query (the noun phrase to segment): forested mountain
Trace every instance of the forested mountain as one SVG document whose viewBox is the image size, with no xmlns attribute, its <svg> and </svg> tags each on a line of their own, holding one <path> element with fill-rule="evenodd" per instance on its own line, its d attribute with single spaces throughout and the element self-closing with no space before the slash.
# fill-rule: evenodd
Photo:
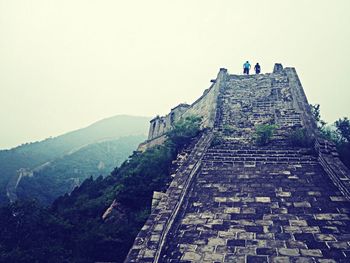
<svg viewBox="0 0 350 263">
<path fill-rule="evenodd" d="M 199 132 L 200 118 L 188 118 L 181 124 L 176 126 L 168 135 L 168 140 L 164 145 L 151 148 L 143 152 L 135 152 L 108 176 L 87 179 L 69 195 L 67 194 L 56 199 L 51 206 L 43 206 L 34 201 L 20 201 L 0 206 L 0 262 L 6 262 L 27 263 L 31 262 L 46 263 L 62 263 L 123 262 L 126 255 L 135 237 L 149 215 L 151 208 L 152 195 L 154 191 L 165 191 L 171 179 L 172 164 L 178 153 L 188 145 L 193 145 Z M 112 207 L 110 212 L 106 217 L 106 210 Z"/>
<path fill-rule="evenodd" d="M 27 175 L 31 175 L 34 169 L 43 169 L 48 162 L 52 162 L 57 159 L 64 158 L 65 155 L 75 153 L 81 148 L 88 145 L 105 140 L 117 139 L 121 137 L 136 135 L 146 135 L 148 128 L 149 118 L 145 117 L 137 117 L 124 115 L 109 118 L 99 121 L 85 128 L 70 132 L 54 138 L 49 138 L 43 141 L 24 144 L 9 150 L 0 150 L 0 203 L 4 203 L 8 202 L 9 198 L 13 199 L 17 198 L 12 189 L 17 186 L 21 177 Z M 130 149 L 131 151 L 135 148 L 133 143 Z M 140 142 L 143 140 L 140 138 Z M 44 167 L 38 168 L 40 166 Z"/>
<path fill-rule="evenodd" d="M 70 193 L 74 188 L 78 186 L 87 178 L 91 176 L 95 178 L 100 175 L 107 176 L 114 168 L 119 166 L 137 147 L 139 143 L 145 140 L 145 135 L 132 136 L 90 144 L 70 154 L 67 154 L 33 170 L 31 176 L 24 176 L 16 188 L 16 194 L 19 199 L 23 200 L 35 198 L 43 204 L 49 204 L 56 198 L 66 193 Z"/>
</svg>

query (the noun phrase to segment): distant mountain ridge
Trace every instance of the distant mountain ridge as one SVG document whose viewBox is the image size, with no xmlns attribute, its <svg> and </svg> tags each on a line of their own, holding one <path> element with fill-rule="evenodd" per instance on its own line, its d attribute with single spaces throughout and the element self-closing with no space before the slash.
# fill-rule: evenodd
<svg viewBox="0 0 350 263">
<path fill-rule="evenodd" d="M 132 135 L 147 134 L 148 130 L 150 117 L 146 117 L 123 115 L 119 115 L 107 118 L 106 118 L 93 123 L 92 124 L 80 129 L 71 131 L 53 138 L 48 138 L 41 141 L 27 143 L 14 147 L 10 149 L 0 150 L 0 153 L 8 151 L 17 151 L 21 152 L 26 149 L 28 149 L 23 147 L 29 145 L 34 148 L 29 149 L 33 151 L 39 142 L 42 146 L 44 142 L 47 147 L 53 146 L 58 147 L 54 144 L 62 144 L 63 141 L 65 144 L 60 146 L 64 149 L 64 145 L 70 143 L 69 149 L 75 146 L 79 146 L 93 142 L 99 141 L 105 139 L 109 139 Z"/>
<path fill-rule="evenodd" d="M 133 136 L 144 136 L 136 140 L 142 141 L 146 136 L 150 118 L 146 117 L 129 116 L 125 115 L 120 115 L 101 120 L 81 129 L 66 133 L 57 137 L 51 138 L 38 142 L 24 144 L 8 150 L 0 150 L 0 204 L 8 201 L 7 191 L 8 186 L 13 187 L 13 184 L 18 185 L 18 173 L 25 173 L 37 167 L 61 157 L 65 156 L 66 154 L 73 153 L 89 145 L 103 141 L 109 141 L 118 139 L 122 137 Z"/>
<path fill-rule="evenodd" d="M 47 205 L 51 203 L 58 197 L 66 193 L 70 193 L 76 187 L 80 185 L 86 178 L 91 177 L 95 178 L 101 175 L 105 176 L 110 174 L 114 168 L 119 166 L 137 147 L 139 143 L 146 139 L 145 135 L 131 136 L 94 143 L 89 144 L 56 159 L 39 166 L 31 171 L 24 171 L 28 175 L 21 178 L 16 187 L 16 197 L 21 200 L 32 199 L 34 198 Z"/>
</svg>

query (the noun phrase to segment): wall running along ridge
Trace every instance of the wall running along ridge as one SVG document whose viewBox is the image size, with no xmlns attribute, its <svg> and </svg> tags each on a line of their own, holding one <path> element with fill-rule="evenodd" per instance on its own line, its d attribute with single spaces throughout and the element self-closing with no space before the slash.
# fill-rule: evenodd
<svg viewBox="0 0 350 263">
<path fill-rule="evenodd" d="M 156 117 L 150 121 L 150 126 L 149 131 L 148 140 L 143 143 L 139 146 L 138 150 L 143 151 L 150 147 L 161 144 L 165 141 L 165 135 L 172 127 L 174 123 L 182 118 L 188 117 L 193 115 L 202 117 L 202 121 L 201 128 L 213 128 L 215 120 L 216 108 L 216 104 L 220 86 L 225 77 L 226 77 L 227 71 L 226 69 L 220 69 L 216 79 L 209 89 L 205 90 L 202 96 L 190 105 L 184 104 L 180 104 L 172 109 L 170 113 L 163 117 Z"/>
<path fill-rule="evenodd" d="M 169 187 L 137 236 L 125 262 L 350 262 L 350 172 L 340 160 L 333 144 L 320 138 L 304 91 L 294 68 L 283 68 L 281 64 L 276 64 L 273 73 L 245 76 L 228 74 L 227 70 L 221 69 L 213 85 L 192 106 L 182 104 L 165 117 L 158 117 L 151 121 L 149 139 L 139 147 L 143 150 L 164 142 L 166 132 L 170 130 L 175 120 L 191 115 L 203 116 L 202 128 L 207 128 L 198 138 L 185 162 L 182 163 Z M 276 125 L 276 130 L 270 143 L 265 146 L 255 146 L 255 131 L 257 126 L 262 124 Z M 306 129 L 309 136 L 315 139 L 315 147 L 295 147 L 290 144 L 289 135 L 299 129 Z"/>
</svg>

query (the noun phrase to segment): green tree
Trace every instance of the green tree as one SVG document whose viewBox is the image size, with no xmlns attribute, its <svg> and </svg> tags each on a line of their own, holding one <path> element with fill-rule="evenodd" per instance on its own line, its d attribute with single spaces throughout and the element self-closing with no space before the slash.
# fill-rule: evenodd
<svg viewBox="0 0 350 263">
<path fill-rule="evenodd" d="M 320 109 L 320 105 L 318 104 L 310 104 L 311 111 L 314 118 L 317 123 L 317 125 L 319 128 L 320 129 L 324 128 L 324 127 L 326 124 L 326 122 L 321 119 Z"/>
<path fill-rule="evenodd" d="M 350 168 L 350 123 L 349 118 L 345 117 L 342 119 L 337 120 L 334 124 L 336 128 L 336 130 L 338 134 L 338 139 L 336 143 L 339 154 L 341 159 L 344 163 L 346 165 Z"/>
<path fill-rule="evenodd" d="M 314 117 L 318 124 L 318 128 L 321 136 L 330 141 L 334 142 L 336 146 L 340 156 L 340 158 L 346 166 L 350 168 L 350 122 L 347 117 L 341 118 L 336 121 L 331 125 L 327 125 L 327 123 L 321 119 L 320 108 L 320 104 L 310 105 Z"/>
<path fill-rule="evenodd" d="M 334 123 L 338 133 L 339 133 L 340 137 L 339 135 L 341 141 L 348 143 L 350 142 L 350 122 L 348 118 L 346 117 L 342 118 L 344 119 L 340 119 L 338 120 Z"/>
<path fill-rule="evenodd" d="M 88 178 L 70 194 L 65 194 L 54 201 L 51 207 L 45 208 L 34 202 L 21 202 L 4 207 L 0 207 L 0 262 L 18 262 L 22 263 L 31 262 L 63 262 L 86 263 L 100 261 L 123 262 L 125 257 L 137 234 L 150 214 L 153 191 L 165 191 L 170 180 L 170 167 L 178 152 L 200 132 L 200 118 L 190 117 L 182 120 L 174 125 L 174 129 L 169 133 L 166 144 L 150 148 L 144 152 L 134 152 L 121 166 L 117 168 L 107 177 Z M 116 206 L 110 219 L 103 220 L 102 216 L 114 199 Z"/>
</svg>

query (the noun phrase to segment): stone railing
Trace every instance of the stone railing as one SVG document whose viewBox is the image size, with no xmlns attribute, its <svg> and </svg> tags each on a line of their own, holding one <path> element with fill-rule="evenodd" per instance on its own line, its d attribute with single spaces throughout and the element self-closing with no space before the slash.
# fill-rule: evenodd
<svg viewBox="0 0 350 263">
<path fill-rule="evenodd" d="M 345 166 L 339 158 L 339 155 L 334 144 L 326 140 L 318 138 L 315 144 L 315 148 L 318 154 L 318 158 L 319 162 L 325 171 L 334 183 L 342 193 L 345 196 L 350 200 L 350 173 L 349 169 Z"/>
<path fill-rule="evenodd" d="M 213 135 L 211 131 L 205 131 L 193 148 L 186 162 L 179 169 L 165 194 L 155 209 L 153 209 L 150 216 L 136 238 L 132 247 L 129 252 L 128 256 L 124 262 L 158 262 L 161 252 L 169 231 L 179 211 L 193 179 L 200 168 L 202 159 L 207 149 L 210 145 Z"/>
</svg>

